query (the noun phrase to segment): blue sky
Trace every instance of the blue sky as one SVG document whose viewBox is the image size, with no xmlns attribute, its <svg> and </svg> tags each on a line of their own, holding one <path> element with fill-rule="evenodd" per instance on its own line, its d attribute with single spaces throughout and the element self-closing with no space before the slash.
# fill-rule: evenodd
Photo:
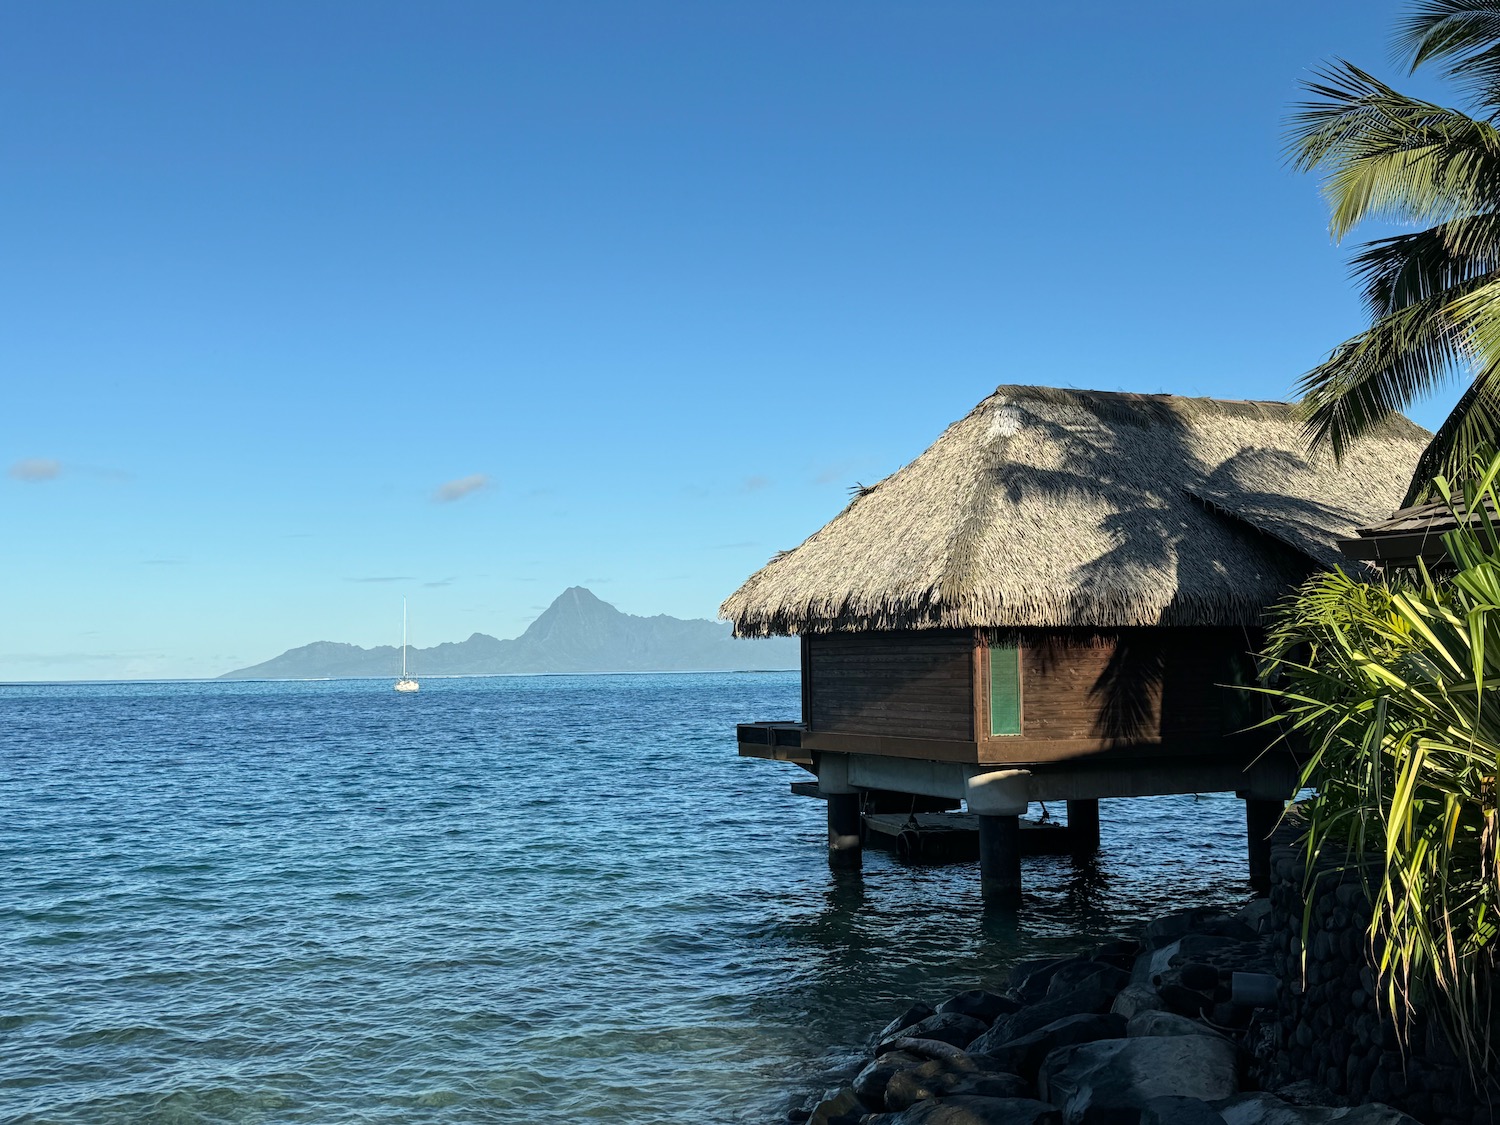
<svg viewBox="0 0 1500 1125">
<path fill-rule="evenodd" d="M 1276 399 L 1362 321 L 1313 181 L 1287 172 L 1280 157 L 1281 122 L 1310 68 L 1338 53 L 1390 76 L 1391 2 L 1070 4 L 771 2 L 78 3 L 59 1 L 0 9 L 0 364 L 5 394 L 0 416 L 0 680 L 214 675 L 318 638 L 377 645 L 398 639 L 401 596 L 411 599 L 414 643 L 517 634 L 566 585 L 583 584 L 629 613 L 702 617 L 773 552 L 793 546 L 838 511 L 850 486 L 893 472 L 1000 382 Z M 1413 415 L 1431 427 L 1454 395 Z"/>
</svg>

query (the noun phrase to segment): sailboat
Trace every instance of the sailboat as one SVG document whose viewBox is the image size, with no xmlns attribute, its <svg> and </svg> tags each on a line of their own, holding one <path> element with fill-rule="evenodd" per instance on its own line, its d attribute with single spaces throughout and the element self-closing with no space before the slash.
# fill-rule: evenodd
<svg viewBox="0 0 1500 1125">
<path fill-rule="evenodd" d="M 401 676 L 394 685 L 394 691 L 408 693 L 418 692 L 419 688 L 419 682 L 407 675 L 407 602 L 403 598 L 403 625 L 402 652 L 402 667 Z"/>
</svg>

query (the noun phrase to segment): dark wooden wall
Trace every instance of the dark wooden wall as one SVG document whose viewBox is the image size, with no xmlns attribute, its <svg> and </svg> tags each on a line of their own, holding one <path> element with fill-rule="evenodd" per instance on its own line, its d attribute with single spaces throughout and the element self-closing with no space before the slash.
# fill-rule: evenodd
<svg viewBox="0 0 1500 1125">
<path fill-rule="evenodd" d="M 1258 641 L 1239 628 L 1178 628 L 1166 629 L 1126 629 L 1101 637 L 1039 632 L 1024 636 L 1022 663 L 1023 738 L 1029 740 L 1103 740 L 1160 739 L 1167 741 L 1223 737 L 1254 723 L 1258 712 L 1255 696 L 1224 685 L 1254 682 L 1249 651 Z"/>
<path fill-rule="evenodd" d="M 804 636 L 804 719 L 811 732 L 856 734 L 969 742 L 974 740 L 974 634 L 967 632 L 944 631 L 897 632 L 816 635 Z"/>
</svg>

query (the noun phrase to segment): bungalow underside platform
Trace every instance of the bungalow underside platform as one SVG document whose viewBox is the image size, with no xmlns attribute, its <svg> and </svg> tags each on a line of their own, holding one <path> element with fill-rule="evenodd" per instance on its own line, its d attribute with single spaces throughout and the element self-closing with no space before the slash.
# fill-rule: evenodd
<svg viewBox="0 0 1500 1125">
<path fill-rule="evenodd" d="M 996 743 L 942 743 L 940 756 L 926 740 L 813 733 L 800 723 L 763 722 L 739 725 L 737 733 L 739 755 L 797 764 L 817 776 L 816 782 L 794 783 L 794 790 L 827 801 L 830 864 L 836 867 L 858 867 L 869 811 L 888 812 L 895 797 L 936 802 L 935 808 L 955 808 L 962 800 L 978 826 L 982 888 L 987 898 L 1015 902 L 1021 894 L 1020 857 L 1027 852 L 1020 834 L 1020 817 L 1031 802 L 1066 801 L 1072 851 L 1082 857 L 1098 849 L 1100 799 L 1193 793 L 1234 792 L 1245 801 L 1250 883 L 1261 890 L 1269 883 L 1269 837 L 1299 779 L 1298 765 L 1290 752 L 1267 749 L 1245 739 L 1094 741 L 1061 754 L 1056 740 L 1038 754 L 1039 741 L 1016 739 L 997 747 Z"/>
<path fill-rule="evenodd" d="M 816 774 L 819 757 L 835 754 L 847 764 L 848 784 L 854 788 L 953 799 L 966 799 L 970 778 L 995 771 L 1025 771 L 1031 801 L 1054 801 L 1232 791 L 1251 799 L 1284 800 L 1296 787 L 1299 770 L 1291 754 L 1227 740 L 1215 746 L 1189 742 L 1082 740 L 1065 742 L 1017 739 L 1004 745 L 809 732 L 803 723 L 765 722 L 740 725 L 737 729 L 739 755 L 795 763 Z"/>
</svg>

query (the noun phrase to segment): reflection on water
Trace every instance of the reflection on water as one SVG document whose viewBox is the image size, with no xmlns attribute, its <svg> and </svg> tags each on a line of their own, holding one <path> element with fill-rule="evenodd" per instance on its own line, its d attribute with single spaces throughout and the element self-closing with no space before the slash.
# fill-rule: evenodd
<svg viewBox="0 0 1500 1125">
<path fill-rule="evenodd" d="M 908 866 L 872 850 L 858 874 L 826 869 L 822 805 L 787 792 L 801 770 L 734 756 L 733 724 L 797 712 L 794 674 L 436 680 L 408 699 L 382 683 L 204 684 L 0 688 L 0 964 L 0 1103 L 20 1121 L 70 1122 L 766 1122 L 849 1060 L 851 1051 L 907 1003 L 999 981 L 1015 959 L 1078 949 L 1170 907 L 1231 899 L 1244 894 L 1242 810 L 1231 796 L 1102 802 L 1102 851 L 1096 863 L 1041 856 L 1025 861 L 1026 900 L 1021 914 L 984 907 L 975 864 Z"/>
</svg>

